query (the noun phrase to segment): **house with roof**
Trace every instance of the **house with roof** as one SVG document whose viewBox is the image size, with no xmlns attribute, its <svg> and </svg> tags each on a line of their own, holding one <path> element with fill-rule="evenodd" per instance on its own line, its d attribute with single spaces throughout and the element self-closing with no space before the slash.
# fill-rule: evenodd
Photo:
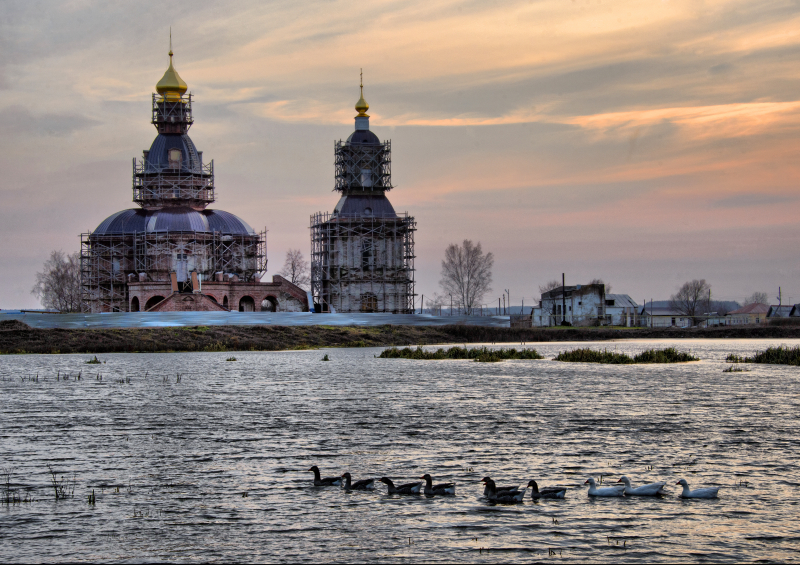
<svg viewBox="0 0 800 565">
<path fill-rule="evenodd" d="M 761 304 L 749 304 L 741 308 L 728 313 L 725 317 L 726 325 L 741 325 L 765 323 L 767 319 L 767 315 L 770 309 L 769 305 Z"/>
<path fill-rule="evenodd" d="M 796 307 L 793 305 L 771 305 L 767 313 L 767 319 L 778 318 L 787 318 L 791 316 L 792 312 Z"/>
<path fill-rule="evenodd" d="M 646 304 L 640 309 L 640 325 L 646 327 L 661 328 L 668 327 L 685 328 L 692 327 L 692 317 L 670 307 L 651 306 Z"/>
</svg>

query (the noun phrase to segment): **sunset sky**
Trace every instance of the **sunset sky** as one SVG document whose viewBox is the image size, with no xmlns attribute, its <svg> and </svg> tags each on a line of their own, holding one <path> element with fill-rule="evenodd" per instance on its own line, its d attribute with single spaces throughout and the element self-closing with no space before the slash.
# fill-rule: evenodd
<svg viewBox="0 0 800 565">
<path fill-rule="evenodd" d="M 637 0 L 224 2 L 20 1 L 0 1 L 0 195 L 0 309 L 40 307 L 29 291 L 50 250 L 79 251 L 79 236 L 118 210 L 131 208 L 131 159 L 149 147 L 157 132 L 150 123 L 150 94 L 166 69 L 171 25 L 176 68 L 193 93 L 195 122 L 189 133 L 206 160 L 214 159 L 218 200 L 212 207 L 234 212 L 255 228 L 268 227 L 269 276 L 279 271 L 289 247 L 309 252 L 309 215 L 334 209 L 333 142 L 352 133 L 361 67 L 373 132 L 392 141 L 394 189 L 388 194 L 396 209 L 417 217 L 417 294 L 436 293 L 445 245 L 471 238 L 496 255 L 493 290 L 484 301 L 491 306 L 506 288 L 515 304 L 538 301 L 539 285 L 565 274 L 570 285 L 600 278 L 637 301 L 668 298 L 687 279 L 706 278 L 716 298 L 740 300 L 757 290 L 800 302 L 800 191 L 800 1 Z"/>
</svg>

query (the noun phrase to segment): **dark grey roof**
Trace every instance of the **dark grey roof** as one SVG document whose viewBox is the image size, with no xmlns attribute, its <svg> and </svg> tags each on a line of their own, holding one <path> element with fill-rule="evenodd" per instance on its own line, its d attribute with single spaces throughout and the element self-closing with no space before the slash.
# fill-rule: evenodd
<svg viewBox="0 0 800 565">
<path fill-rule="evenodd" d="M 176 148 L 180 150 L 182 158 L 181 171 L 186 172 L 201 173 L 201 159 L 190 137 L 186 134 L 159 134 L 152 143 L 146 161 L 146 172 L 150 173 L 159 172 L 168 167 L 169 161 L 168 153 L 170 149 Z"/>
<path fill-rule="evenodd" d="M 195 232 L 218 232 L 230 235 L 255 235 L 254 230 L 245 222 L 233 214 L 220 210 L 209 210 L 197 211 L 187 207 L 171 207 L 158 210 L 128 209 L 114 214 L 102 222 L 92 234 L 97 235 L 103 235 L 142 232 Z"/>
<path fill-rule="evenodd" d="M 245 234 L 254 235 L 255 233 L 251 226 L 237 216 L 222 210 L 205 210 L 203 213 L 207 218 L 210 231 L 218 231 L 227 234 Z"/>
<path fill-rule="evenodd" d="M 394 209 L 387 197 L 383 194 L 375 195 L 348 195 L 342 196 L 336 206 L 334 213 L 343 216 L 365 216 L 388 217 L 397 217 Z"/>
<path fill-rule="evenodd" d="M 379 138 L 375 134 L 369 130 L 356 130 L 348 137 L 347 142 L 351 144 L 379 144 L 380 142 Z"/>
</svg>

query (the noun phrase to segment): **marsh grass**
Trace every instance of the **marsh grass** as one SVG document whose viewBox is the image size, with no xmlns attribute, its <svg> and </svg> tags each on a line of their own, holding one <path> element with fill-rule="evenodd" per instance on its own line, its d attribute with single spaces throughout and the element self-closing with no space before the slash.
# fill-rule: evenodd
<svg viewBox="0 0 800 565">
<path fill-rule="evenodd" d="M 735 365 L 732 365 L 722 371 L 725 373 L 742 372 L 749 372 L 749 369 Z"/>
<path fill-rule="evenodd" d="M 581 348 L 568 351 L 560 352 L 553 360 L 567 362 L 592 363 L 617 364 L 633 364 L 635 360 L 626 354 L 613 352 L 606 350 L 601 351 L 588 348 Z"/>
<path fill-rule="evenodd" d="M 560 353 L 553 359 L 557 361 L 612 364 L 647 364 L 680 363 L 700 360 L 689 353 L 679 351 L 675 348 L 655 349 L 650 349 L 631 357 L 626 354 L 609 351 L 605 349 L 601 351 L 588 348 L 581 348 Z"/>
<path fill-rule="evenodd" d="M 796 366 L 800 365 L 800 346 L 791 347 L 783 346 L 770 347 L 763 351 L 758 351 L 751 357 L 745 357 L 735 354 L 729 354 L 725 361 L 733 363 L 751 363 L 772 364 L 789 365 Z"/>
<path fill-rule="evenodd" d="M 86 364 L 102 364 L 102 362 L 96 357 L 98 356 L 94 356 L 94 358 L 89 360 L 84 363 Z"/>
<path fill-rule="evenodd" d="M 71 480 L 63 475 L 59 479 L 56 473 L 49 464 L 47 466 L 51 476 L 51 484 L 54 490 L 55 499 L 56 501 L 72 497 L 74 496 L 75 482 L 75 474 L 72 475 Z"/>
<path fill-rule="evenodd" d="M 478 362 L 497 362 L 510 359 L 535 360 L 544 358 L 536 350 L 530 349 L 517 350 L 513 348 L 507 349 L 490 349 L 486 347 L 474 348 L 460 347 L 456 346 L 446 349 L 437 349 L 433 351 L 427 351 L 418 346 L 415 350 L 408 347 L 401 349 L 394 347 L 385 350 L 377 357 L 382 358 L 399 358 L 423 360 L 469 359 Z"/>
</svg>

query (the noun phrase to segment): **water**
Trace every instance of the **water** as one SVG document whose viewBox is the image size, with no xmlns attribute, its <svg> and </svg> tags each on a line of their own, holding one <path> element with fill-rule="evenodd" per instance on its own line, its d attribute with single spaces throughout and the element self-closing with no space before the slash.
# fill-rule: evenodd
<svg viewBox="0 0 800 565">
<path fill-rule="evenodd" d="M 561 350 L 588 345 L 630 353 L 671 345 L 694 352 L 703 362 L 669 366 L 609 366 L 559 363 L 548 360 L 482 364 L 466 361 L 420 361 L 373 358 L 381 349 L 340 349 L 271 353 L 222 353 L 100 355 L 103 365 L 86 365 L 87 355 L 0 356 L 0 467 L 10 470 L 12 486 L 35 502 L 0 507 L 0 561 L 411 561 L 528 562 L 537 560 L 650 562 L 798 560 L 800 484 L 796 462 L 800 443 L 798 367 L 757 365 L 742 373 L 722 373 L 728 352 L 750 354 L 777 342 L 754 340 L 534 344 L 549 359 Z M 389 476 L 397 483 L 410 481 L 429 471 L 436 481 L 457 481 L 456 498 L 388 497 L 381 483 L 373 493 L 347 493 L 335 488 L 313 488 L 308 468 L 315 463 L 326 476 L 350 471 L 354 478 Z M 488 474 L 500 484 L 537 480 L 540 486 L 568 485 L 566 500 L 499 507 L 483 500 L 480 479 Z M 583 483 L 590 475 L 613 483 L 624 473 L 636 484 L 665 479 L 670 494 L 662 498 L 588 499 Z M 722 485 L 718 500 L 680 500 L 675 482 L 684 476 L 693 487 Z M 74 472 L 74 498 L 54 502 L 47 464 L 71 480 Z M 85 498 L 94 489 L 97 505 L 90 506 Z"/>
</svg>

